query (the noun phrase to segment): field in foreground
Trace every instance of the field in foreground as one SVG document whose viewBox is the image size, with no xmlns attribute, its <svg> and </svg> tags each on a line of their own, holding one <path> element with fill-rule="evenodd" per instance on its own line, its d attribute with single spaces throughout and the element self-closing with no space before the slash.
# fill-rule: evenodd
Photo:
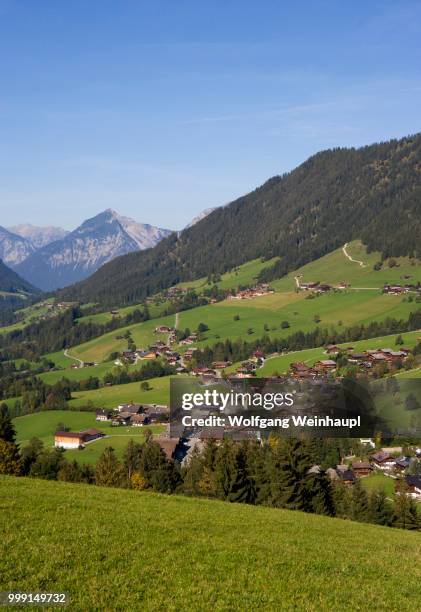
<svg viewBox="0 0 421 612">
<path fill-rule="evenodd" d="M 0 477 L 1 536 L 0 541 L 0 590 L 67 591 L 71 598 L 70 610 L 100 609 L 161 610 L 191 609 L 242 610 L 254 609 L 277 610 L 370 610 L 389 609 L 412 610 L 418 607 L 421 576 L 421 534 L 309 515 L 302 513 L 189 498 L 10 477 Z"/>
</svg>

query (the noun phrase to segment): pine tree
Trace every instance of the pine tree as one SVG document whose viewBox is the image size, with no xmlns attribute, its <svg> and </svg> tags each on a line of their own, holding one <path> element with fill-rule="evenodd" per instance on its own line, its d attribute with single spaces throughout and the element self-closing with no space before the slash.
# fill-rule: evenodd
<svg viewBox="0 0 421 612">
<path fill-rule="evenodd" d="M 124 470 L 119 460 L 118 460 L 112 447 L 107 447 L 98 460 L 95 469 L 95 483 L 100 486 L 114 487 L 118 487 L 123 485 L 125 479 L 124 476 Z"/>
<path fill-rule="evenodd" d="M 149 441 L 143 445 L 138 470 L 147 480 L 150 485 L 152 485 L 152 478 L 155 472 L 165 467 L 167 460 L 164 452 L 158 443 L 154 442 L 151 438 Z"/>
<path fill-rule="evenodd" d="M 256 491 L 256 504 L 267 504 L 270 497 L 271 490 L 270 483 L 270 467 L 271 449 L 267 443 L 260 445 L 256 443 L 250 443 L 248 449 L 248 463 L 250 471 L 255 483 Z"/>
<path fill-rule="evenodd" d="M 351 494 L 350 518 L 356 521 L 363 522 L 367 521 L 369 517 L 368 510 L 368 498 L 367 493 L 361 484 L 360 480 L 357 479 L 352 489 Z"/>
<path fill-rule="evenodd" d="M 232 478 L 228 498 L 229 502 L 246 503 L 251 504 L 255 503 L 256 497 L 256 488 L 254 480 L 250 472 L 247 460 L 247 444 L 241 444 L 236 450 L 234 458 Z"/>
<path fill-rule="evenodd" d="M 231 440 L 224 439 L 221 445 L 219 446 L 215 461 L 215 469 L 214 471 L 217 496 L 226 500 L 230 492 L 235 470 L 234 453 L 233 444 Z"/>
<path fill-rule="evenodd" d="M 199 492 L 206 496 L 211 497 L 215 495 L 216 491 L 215 479 L 214 474 L 207 466 L 202 466 L 202 470 L 201 477 L 197 484 L 197 489 L 198 487 Z"/>
<path fill-rule="evenodd" d="M 335 506 L 333 498 L 332 486 L 329 479 L 323 471 L 309 475 L 308 482 L 309 495 L 311 496 L 311 503 L 312 511 L 318 514 L 333 516 L 335 513 Z"/>
<path fill-rule="evenodd" d="M 27 475 L 30 471 L 31 467 L 36 460 L 39 454 L 40 454 L 44 447 L 43 441 L 36 437 L 32 437 L 27 445 L 22 449 L 21 453 L 23 464 L 23 473 Z"/>
<path fill-rule="evenodd" d="M 393 522 L 393 526 L 405 529 L 413 530 L 421 528 L 420 520 L 418 515 L 416 502 L 414 500 L 408 493 L 407 488 L 403 482 L 399 487 L 395 496 L 395 500 Z"/>
<path fill-rule="evenodd" d="M 15 441 L 16 434 L 15 430 L 13 426 L 8 407 L 6 403 L 2 403 L 0 406 L 0 439 L 5 440 L 3 441 L 14 443 Z"/>
<path fill-rule="evenodd" d="M 336 482 L 333 487 L 333 499 L 335 510 L 335 515 L 342 518 L 351 518 L 351 514 L 350 510 L 351 506 L 351 493 L 349 489 L 345 484 L 341 482 Z"/>
<path fill-rule="evenodd" d="M 83 476 L 82 471 L 79 465 L 75 459 L 73 462 L 68 462 L 66 461 L 60 469 L 57 474 L 57 480 L 61 481 L 72 482 L 79 482 L 83 481 Z"/>
<path fill-rule="evenodd" d="M 382 525 L 390 525 L 392 522 L 393 514 L 393 510 L 390 503 L 388 502 L 386 494 L 384 490 L 381 489 L 377 491 L 373 491 L 369 497 L 368 510 L 368 519 L 370 523 Z"/>
<path fill-rule="evenodd" d="M 307 478 L 311 463 L 305 444 L 301 440 L 295 439 L 288 439 L 280 443 L 273 453 L 273 459 L 271 467 L 271 501 L 272 505 L 285 508 L 309 511 L 311 510 L 311 497 L 309 493 Z"/>
</svg>

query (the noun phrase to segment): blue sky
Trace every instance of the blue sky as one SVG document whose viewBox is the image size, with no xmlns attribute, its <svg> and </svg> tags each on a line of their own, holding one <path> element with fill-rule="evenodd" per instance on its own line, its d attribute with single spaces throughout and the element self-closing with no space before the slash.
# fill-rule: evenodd
<svg viewBox="0 0 421 612">
<path fill-rule="evenodd" d="M 143 222 L 179 229 L 204 208 L 224 204 L 257 186 L 272 175 L 288 171 L 318 150 L 338 146 L 357 146 L 421 131 L 421 2 L 362 0 L 352 2 L 324 1 L 215 0 L 211 2 L 119 0 L 112 1 L 0 0 L 0 225 L 7 226 L 21 222 L 60 225 L 73 230 L 82 220 L 110 207 Z"/>
</svg>

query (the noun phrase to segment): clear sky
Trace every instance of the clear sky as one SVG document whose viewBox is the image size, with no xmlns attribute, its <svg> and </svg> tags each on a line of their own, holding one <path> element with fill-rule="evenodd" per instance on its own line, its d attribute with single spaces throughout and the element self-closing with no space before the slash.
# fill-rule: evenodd
<svg viewBox="0 0 421 612">
<path fill-rule="evenodd" d="M 267 0 L 167 0 L 0 0 L 0 225 L 7 226 L 17 223 L 56 224 L 72 230 L 83 220 L 109 207 L 142 221 L 178 230 L 204 208 L 223 204 L 252 189 L 271 176 L 291 169 L 315 152 L 334 146 L 357 146 L 413 133 L 421 130 L 421 2 L 402 0 L 307 1 Z"/>
</svg>

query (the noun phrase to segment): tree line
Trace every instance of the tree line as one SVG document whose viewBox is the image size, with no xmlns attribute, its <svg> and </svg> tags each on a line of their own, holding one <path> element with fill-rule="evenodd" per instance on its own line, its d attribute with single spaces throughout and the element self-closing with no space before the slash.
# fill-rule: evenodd
<svg viewBox="0 0 421 612">
<path fill-rule="evenodd" d="M 67 461 L 63 450 L 46 448 L 39 439 L 34 438 L 21 450 L 16 443 L 14 428 L 6 407 L 0 408 L 0 473 L 5 474 L 93 484 L 100 486 L 128 488 L 219 499 L 233 503 L 243 503 L 295 510 L 394 527 L 416 530 L 421 529 L 421 521 L 414 501 L 401 484 L 392 504 L 383 491 L 366 492 L 358 479 L 352 487 L 331 481 L 322 466 L 315 468 L 314 463 L 324 456 L 324 462 L 330 455 L 330 461 L 335 461 L 340 453 L 340 441 L 270 437 L 264 444 L 250 439 L 237 443 L 225 438 L 220 445 L 210 439 L 202 451 L 194 450 L 185 466 L 167 458 L 161 447 L 148 431 L 143 444 L 131 440 L 125 450 L 122 462 L 118 459 L 112 447 L 106 448 L 94 467 Z"/>
</svg>

